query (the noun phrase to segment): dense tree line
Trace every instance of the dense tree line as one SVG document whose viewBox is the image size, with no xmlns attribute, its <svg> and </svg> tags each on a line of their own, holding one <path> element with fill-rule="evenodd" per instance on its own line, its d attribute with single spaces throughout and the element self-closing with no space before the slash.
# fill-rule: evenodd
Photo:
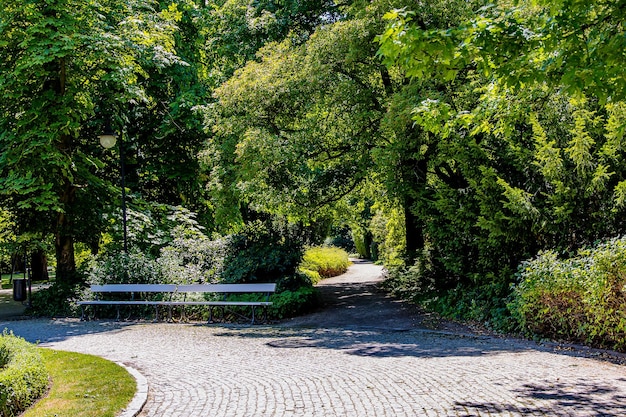
<svg viewBox="0 0 626 417">
<path fill-rule="evenodd" d="M 40 2 L 0 0 L 0 205 L 4 222 L 0 237 L 4 245 L 38 251 L 55 250 L 58 276 L 71 280 L 76 268 L 73 243 L 78 242 L 98 251 L 103 233 L 119 234 L 118 154 L 98 148 L 96 137 L 109 122 L 121 135 L 127 149 L 127 169 L 130 210 L 136 213 L 153 212 L 160 205 L 182 205 L 198 214 L 198 220 L 208 231 L 222 234 L 240 230 L 246 222 L 274 216 L 300 226 L 313 241 L 328 234 L 332 227 L 349 226 L 361 253 L 380 256 L 410 292 L 462 294 L 488 309 L 500 309 L 519 264 L 546 248 L 566 254 L 605 238 L 623 234 L 626 197 L 626 167 L 624 160 L 623 10 L 617 2 L 605 0 L 591 4 L 570 1 L 498 2 L 447 0 L 417 3 L 406 1 L 315 1 L 179 0 L 87 1 L 59 0 Z"/>
</svg>

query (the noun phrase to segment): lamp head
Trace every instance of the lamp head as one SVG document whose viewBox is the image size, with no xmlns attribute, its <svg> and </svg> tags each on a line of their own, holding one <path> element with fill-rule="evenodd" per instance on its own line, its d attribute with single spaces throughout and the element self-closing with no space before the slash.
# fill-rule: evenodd
<svg viewBox="0 0 626 417">
<path fill-rule="evenodd" d="M 102 146 L 106 149 L 108 149 L 114 146 L 118 135 L 113 131 L 111 127 L 107 124 L 103 133 L 99 135 L 98 136 L 101 146 Z"/>
</svg>

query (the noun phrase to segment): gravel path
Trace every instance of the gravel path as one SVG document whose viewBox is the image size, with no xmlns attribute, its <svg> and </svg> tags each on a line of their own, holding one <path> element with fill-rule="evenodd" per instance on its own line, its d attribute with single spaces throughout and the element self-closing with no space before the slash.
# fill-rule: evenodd
<svg viewBox="0 0 626 417">
<path fill-rule="evenodd" d="M 325 308 L 308 316 L 272 325 L 251 326 L 150 323 L 118 323 L 101 321 L 82 323 L 75 319 L 11 321 L 0 324 L 31 341 L 40 341 L 42 346 L 93 354 L 126 364 L 140 371 L 149 383 L 148 401 L 139 416 L 321 416 L 626 416 L 626 374 L 625 367 L 562 352 L 554 352 L 527 342 L 471 334 L 456 328 L 446 328 L 442 331 L 428 329 L 409 306 L 387 297 L 375 288 L 382 271 L 376 265 L 360 262 L 353 265 L 347 274 L 324 282 L 321 288 L 326 300 Z"/>
</svg>

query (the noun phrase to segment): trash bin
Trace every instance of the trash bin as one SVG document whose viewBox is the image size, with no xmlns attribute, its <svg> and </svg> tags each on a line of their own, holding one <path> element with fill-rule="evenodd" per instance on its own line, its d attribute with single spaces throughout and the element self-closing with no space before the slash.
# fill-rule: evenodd
<svg viewBox="0 0 626 417">
<path fill-rule="evenodd" d="M 27 298 L 27 286 L 26 288 L 27 280 L 25 279 L 13 279 L 13 297 L 14 301 L 25 301 Z"/>
</svg>

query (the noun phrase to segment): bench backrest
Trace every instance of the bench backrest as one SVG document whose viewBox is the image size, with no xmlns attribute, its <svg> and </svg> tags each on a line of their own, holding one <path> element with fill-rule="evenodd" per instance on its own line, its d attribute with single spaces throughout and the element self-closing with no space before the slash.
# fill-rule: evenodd
<svg viewBox="0 0 626 417">
<path fill-rule="evenodd" d="M 200 284 L 178 285 L 177 292 L 182 293 L 198 292 L 219 293 L 273 293 L 276 289 L 276 283 L 254 283 L 252 284 Z"/>
<path fill-rule="evenodd" d="M 177 286 L 174 284 L 107 284 L 103 285 L 90 285 L 90 292 L 126 292 L 130 293 L 139 292 L 175 292 Z"/>
<path fill-rule="evenodd" d="M 251 284 L 191 284 L 187 285 L 165 284 L 116 284 L 90 285 L 90 291 L 103 293 L 106 292 L 125 292 L 129 293 L 150 292 L 175 292 L 184 293 L 197 292 L 220 293 L 273 293 L 276 289 L 276 283 L 255 283 Z"/>
</svg>

